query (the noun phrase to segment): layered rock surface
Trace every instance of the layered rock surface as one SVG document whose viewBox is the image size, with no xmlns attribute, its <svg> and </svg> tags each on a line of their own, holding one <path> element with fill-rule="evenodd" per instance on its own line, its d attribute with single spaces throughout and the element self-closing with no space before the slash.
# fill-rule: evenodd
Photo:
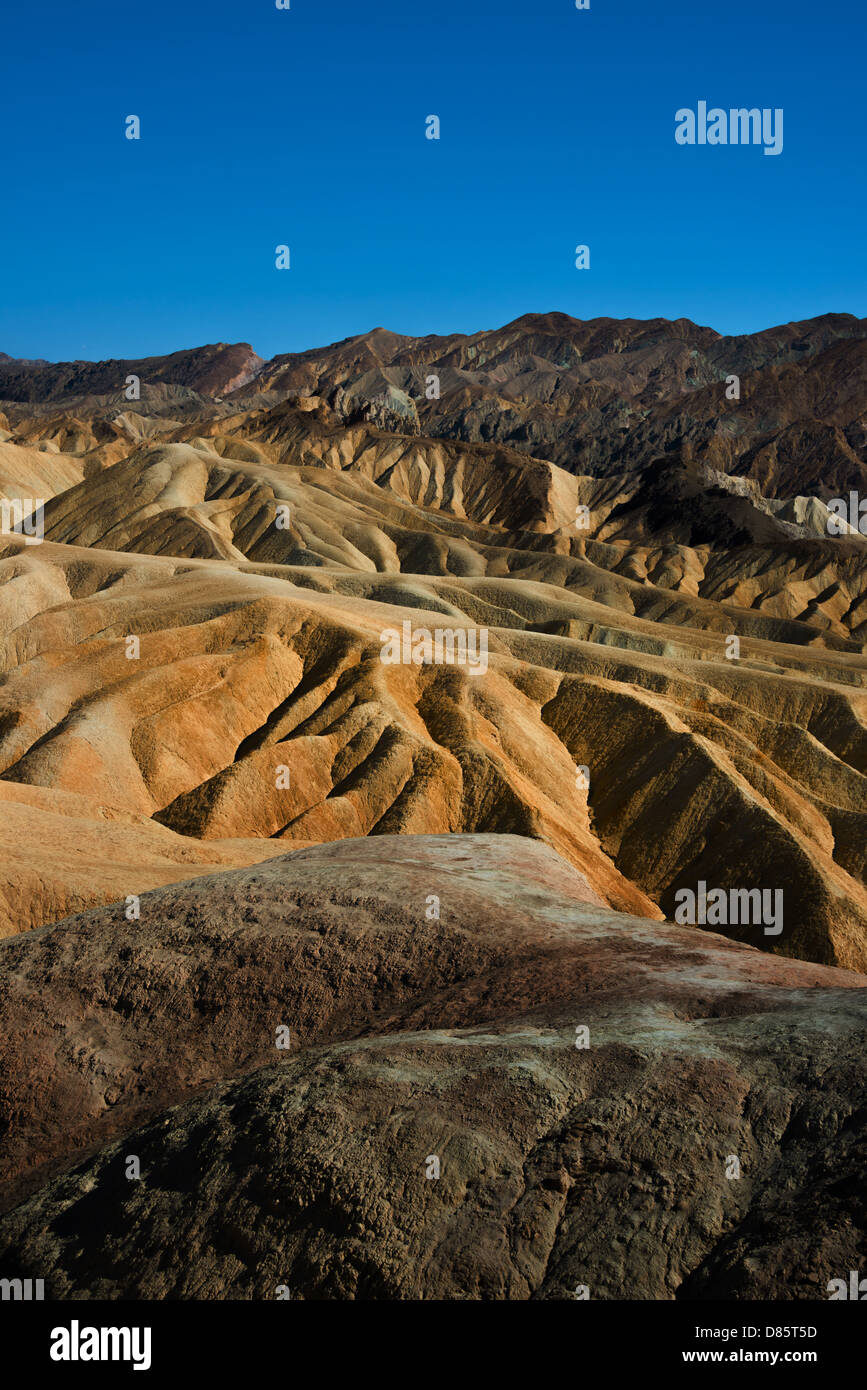
<svg viewBox="0 0 867 1390">
<path fill-rule="evenodd" d="M 316 846 L 259 866 L 152 891 L 132 924 L 119 903 L 2 943 L 0 1118 L 4 1133 L 6 1214 L 0 1222 L 0 1271 L 44 1278 L 50 1298 L 274 1298 L 281 1284 L 296 1298 L 572 1299 L 579 1284 L 595 1298 L 825 1298 L 828 1281 L 857 1267 L 864 1236 L 865 1063 L 867 1008 L 863 976 L 773 957 L 705 932 L 611 913 L 583 879 L 547 847 L 512 836 L 399 837 Z M 275 1048 L 279 1027 L 289 1028 L 290 1049 Z M 139 1159 L 141 1177 L 127 1178 L 130 1155 Z"/>
</svg>

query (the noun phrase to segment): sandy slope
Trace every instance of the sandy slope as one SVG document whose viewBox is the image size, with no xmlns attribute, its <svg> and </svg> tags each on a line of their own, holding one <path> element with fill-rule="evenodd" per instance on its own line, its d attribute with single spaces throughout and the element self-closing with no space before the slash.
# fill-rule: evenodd
<svg viewBox="0 0 867 1390">
<path fill-rule="evenodd" d="M 426 474 L 349 467 L 296 465 L 231 457 L 228 440 L 149 443 L 48 503 L 44 546 L 9 538 L 1 564 L 0 768 L 6 781 L 66 790 L 199 839 L 329 840 L 362 834 L 514 831 L 546 840 L 582 871 L 612 907 L 654 915 L 671 912 L 683 887 L 784 889 L 785 929 L 778 938 L 745 926 L 731 931 L 769 949 L 860 969 L 867 967 L 864 884 L 867 726 L 863 637 L 867 542 L 789 534 L 747 497 L 704 489 L 689 471 L 625 483 L 599 503 L 597 529 L 633 530 L 639 542 L 582 538 L 564 524 L 580 483 L 546 464 L 514 479 L 478 454 L 457 475 L 443 468 L 433 441 Z M 489 659 L 484 675 L 453 665 L 383 665 L 383 633 L 404 624 L 488 633 Z M 701 515 L 718 545 L 655 541 L 680 514 Z M 6 921 L 26 926 L 53 916 L 10 884 Z M 534 507 L 541 530 L 510 529 L 490 517 Z M 738 660 L 725 657 L 732 633 L 742 642 Z M 590 790 L 578 784 L 577 766 L 589 769 Z M 139 656 L 127 658 L 129 636 L 140 639 Z"/>
</svg>

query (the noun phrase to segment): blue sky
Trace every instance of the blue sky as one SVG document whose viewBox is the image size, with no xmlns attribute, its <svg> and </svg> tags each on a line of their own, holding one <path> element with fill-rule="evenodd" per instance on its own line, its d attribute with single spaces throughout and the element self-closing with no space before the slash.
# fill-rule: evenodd
<svg viewBox="0 0 867 1390">
<path fill-rule="evenodd" d="M 249 341 L 265 356 L 333 341 L 378 325 L 413 334 L 492 328 L 528 311 L 560 310 L 577 316 L 689 317 L 725 332 L 744 332 L 830 310 L 867 315 L 864 66 L 866 23 L 862 0 L 737 0 L 728 4 L 594 0 L 580 13 L 572 0 L 295 0 L 282 12 L 270 0 L 44 3 L 6 9 L 0 106 L 6 156 L 0 240 L 0 352 L 49 359 L 137 357 L 215 341 Z M 771 158 L 755 147 L 678 147 L 674 111 L 702 100 L 721 107 L 784 108 L 784 153 Z M 275 270 L 275 246 L 291 246 L 291 270 Z M 590 245 L 590 271 L 575 270 L 574 247 Z M 141 117 L 141 141 L 124 139 L 124 119 Z M 424 139 L 427 115 L 441 118 L 441 140 Z"/>
</svg>

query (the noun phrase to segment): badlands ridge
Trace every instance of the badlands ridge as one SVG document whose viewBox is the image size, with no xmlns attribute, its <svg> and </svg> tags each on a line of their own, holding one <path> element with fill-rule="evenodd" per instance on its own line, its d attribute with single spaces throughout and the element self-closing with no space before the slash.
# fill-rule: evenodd
<svg viewBox="0 0 867 1390">
<path fill-rule="evenodd" d="M 420 340 L 378 330 L 338 345 L 263 362 L 247 345 L 219 345 L 137 362 L 52 364 L 0 358 L 0 500 L 44 509 L 43 535 L 0 534 L 0 951 L 2 1206 L 0 1265 L 50 1277 L 53 1297 L 270 1297 L 281 1282 L 299 1297 L 559 1298 L 586 1284 L 594 1297 L 823 1297 L 824 1281 L 853 1269 L 864 1207 L 851 1184 L 863 1140 L 864 985 L 867 973 L 867 539 L 858 529 L 857 498 L 867 496 L 867 323 L 839 314 L 730 340 L 685 321 L 581 321 L 534 314 L 494 332 Z M 784 891 L 780 934 L 755 921 L 673 926 L 682 894 L 698 888 Z M 385 631 L 486 635 L 486 666 L 382 661 Z M 855 497 L 850 526 L 830 528 L 834 500 Z M 274 1053 L 277 1026 L 291 1029 L 292 1049 Z M 149 1178 L 123 1178 L 129 1152 Z M 427 1156 L 441 1157 L 441 1179 L 425 1179 Z M 590 1049 L 574 1047 L 575 1027 L 588 1025 Z M 731 1153 L 749 1178 L 725 1178 Z"/>
</svg>

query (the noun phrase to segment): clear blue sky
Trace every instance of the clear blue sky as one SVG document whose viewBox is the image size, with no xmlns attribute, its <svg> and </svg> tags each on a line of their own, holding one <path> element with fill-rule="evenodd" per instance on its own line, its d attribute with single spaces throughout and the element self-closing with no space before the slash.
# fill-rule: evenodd
<svg viewBox="0 0 867 1390">
<path fill-rule="evenodd" d="M 136 357 L 209 342 L 247 340 L 264 356 L 332 341 L 379 325 L 416 334 L 492 328 L 526 311 L 562 310 L 578 317 L 683 315 L 731 333 L 834 310 L 867 315 L 864 65 L 867 30 L 863 0 L 593 1 L 585 13 L 564 0 L 295 0 L 279 12 L 271 0 L 43 1 L 6 8 L 0 104 L 5 151 L 0 242 L 0 352 L 48 359 Z M 674 112 L 703 100 L 712 105 L 785 108 L 785 144 L 776 159 L 753 147 L 682 148 L 674 140 Z M 577 243 L 591 245 L 591 270 L 573 268 Z M 127 114 L 142 118 L 141 141 L 123 138 Z M 292 269 L 273 267 L 277 243 L 291 246 Z M 425 116 L 441 117 L 441 141 L 424 139 Z"/>
</svg>

